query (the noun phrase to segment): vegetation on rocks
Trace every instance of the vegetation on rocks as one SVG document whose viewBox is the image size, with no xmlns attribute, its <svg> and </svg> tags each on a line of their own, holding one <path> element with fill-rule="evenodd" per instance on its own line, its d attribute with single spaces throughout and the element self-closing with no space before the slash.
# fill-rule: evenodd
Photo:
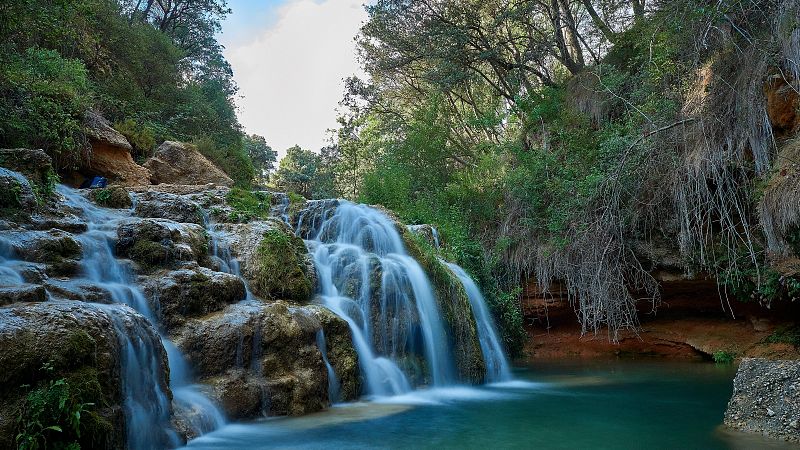
<svg viewBox="0 0 800 450">
<path fill-rule="evenodd" d="M 271 229 L 265 232 L 256 250 L 254 265 L 254 278 L 252 284 L 253 291 L 269 298 L 292 300 L 299 302 L 305 302 L 309 300 L 313 292 L 314 287 L 308 273 L 312 269 L 308 267 L 306 246 L 301 239 L 286 231 L 279 229 Z"/>
<path fill-rule="evenodd" d="M 269 217 L 271 204 L 271 197 L 269 192 L 244 190 L 246 189 L 235 187 L 230 190 L 226 196 L 226 204 L 234 210 L 229 213 L 228 219 L 234 222 L 247 221 L 255 219 L 265 219 Z"/>
</svg>

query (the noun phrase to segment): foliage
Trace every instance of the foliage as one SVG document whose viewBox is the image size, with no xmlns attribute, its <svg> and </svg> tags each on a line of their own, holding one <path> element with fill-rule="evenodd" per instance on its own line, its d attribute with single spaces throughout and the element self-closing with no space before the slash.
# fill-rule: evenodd
<svg viewBox="0 0 800 450">
<path fill-rule="evenodd" d="M 776 328 L 764 341 L 768 343 L 783 343 L 790 344 L 796 348 L 800 348 L 800 326 L 796 325 L 784 325 Z"/>
<path fill-rule="evenodd" d="M 277 152 L 268 145 L 264 137 L 253 134 L 244 136 L 243 141 L 244 148 L 251 160 L 255 168 L 256 178 L 260 183 L 265 184 L 269 178 L 269 174 L 275 170 L 275 165 L 277 158 Z"/>
<path fill-rule="evenodd" d="M 90 101 L 89 83 L 85 66 L 79 60 L 62 58 L 56 51 L 37 48 L 28 48 L 23 53 L 0 54 L 0 109 L 3 113 L 0 117 L 0 145 L 11 148 L 18 147 L 42 148 L 52 156 L 58 168 L 76 167 L 86 144 L 82 134 L 82 117 Z"/>
<path fill-rule="evenodd" d="M 140 124 L 135 120 L 130 118 L 114 124 L 114 128 L 122 134 L 126 138 L 133 148 L 132 155 L 135 159 L 143 160 L 152 156 L 156 143 L 153 129 L 145 125 Z"/>
<path fill-rule="evenodd" d="M 327 175 L 326 162 L 321 155 L 309 150 L 305 150 L 297 145 L 287 149 L 286 155 L 281 159 L 278 169 L 273 178 L 274 185 L 279 189 L 301 195 L 308 199 L 314 199 L 334 197 L 335 193 L 331 180 Z"/>
<path fill-rule="evenodd" d="M 230 219 L 234 221 L 247 221 L 253 219 L 264 219 L 269 217 L 270 209 L 270 193 L 262 191 L 251 191 L 234 187 L 229 192 L 226 197 L 226 202 L 234 211 L 230 213 Z"/>
<path fill-rule="evenodd" d="M 716 364 L 732 364 L 736 357 L 735 353 L 730 352 L 722 350 L 717 350 L 719 351 L 714 352 L 712 356 L 713 359 Z"/>
<path fill-rule="evenodd" d="M 216 139 L 205 136 L 201 136 L 192 142 L 196 146 L 197 150 L 230 176 L 239 187 L 245 188 L 249 186 L 254 175 L 254 169 L 253 164 L 242 143 L 241 139 L 235 140 L 228 144 L 220 144 Z"/>
<path fill-rule="evenodd" d="M 92 403 L 83 403 L 65 378 L 52 379 L 38 387 L 29 391 L 17 419 L 17 426 L 18 432 L 15 439 L 19 449 L 32 450 L 42 448 L 81 449 L 77 441 L 81 434 L 81 416 L 88 411 Z M 53 368 L 51 363 L 47 363 L 43 366 L 42 371 L 52 373 Z"/>
<path fill-rule="evenodd" d="M 133 144 L 135 156 L 140 160 L 148 156 L 156 143 L 168 139 L 188 141 L 206 140 L 212 143 L 217 164 L 241 185 L 248 185 L 253 176 L 252 162 L 242 143 L 243 134 L 237 119 L 233 99 L 237 91 L 230 67 L 222 55 L 222 47 L 216 39 L 221 21 L 229 11 L 223 0 L 185 0 L 166 2 L 135 2 L 124 0 L 21 0 L 0 5 L 0 107 L 5 113 L 0 119 L 0 147 L 44 148 L 54 159 L 58 170 L 75 169 L 85 162 L 86 139 L 82 129 L 83 112 L 92 108 L 101 111 Z"/>
</svg>

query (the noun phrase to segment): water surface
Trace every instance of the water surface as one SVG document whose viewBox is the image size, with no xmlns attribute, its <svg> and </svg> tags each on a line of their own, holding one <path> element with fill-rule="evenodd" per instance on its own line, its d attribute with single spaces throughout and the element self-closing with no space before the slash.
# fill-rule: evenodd
<svg viewBox="0 0 800 450">
<path fill-rule="evenodd" d="M 457 387 L 414 392 L 397 397 L 373 399 L 369 402 L 341 405 L 324 412 L 303 417 L 270 419 L 252 423 L 231 425 L 192 441 L 188 447 L 193 449 L 252 448 L 400 448 L 441 449 L 447 448 L 624 449 L 670 449 L 793 448 L 787 445 L 753 436 L 727 432 L 720 425 L 731 390 L 735 367 L 705 363 L 680 363 L 624 361 L 538 363 L 514 370 L 517 381 L 482 387 Z"/>
</svg>

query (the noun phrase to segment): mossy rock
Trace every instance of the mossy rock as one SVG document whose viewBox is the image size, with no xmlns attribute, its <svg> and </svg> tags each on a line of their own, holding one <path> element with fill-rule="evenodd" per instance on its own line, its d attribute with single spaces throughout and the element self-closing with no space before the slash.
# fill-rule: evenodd
<svg viewBox="0 0 800 450">
<path fill-rule="evenodd" d="M 290 300 L 298 302 L 307 302 L 311 297 L 314 288 L 310 273 L 313 269 L 307 259 L 307 251 L 303 241 L 286 230 L 274 228 L 265 232 L 254 254 L 251 273 L 253 278 L 251 286 L 254 292 L 263 297 Z"/>
<path fill-rule="evenodd" d="M 118 186 L 106 188 L 90 190 L 89 194 L 89 198 L 100 206 L 118 209 L 128 209 L 132 207 L 132 199 L 125 188 Z"/>
<path fill-rule="evenodd" d="M 466 382 L 479 383 L 484 380 L 486 371 L 473 312 L 468 296 L 461 282 L 439 259 L 435 249 L 421 236 L 415 234 L 405 229 L 401 229 L 402 237 L 408 253 L 420 264 L 428 276 L 433 288 L 441 312 L 450 332 L 451 347 L 456 360 L 456 368 L 461 379 Z"/>
</svg>

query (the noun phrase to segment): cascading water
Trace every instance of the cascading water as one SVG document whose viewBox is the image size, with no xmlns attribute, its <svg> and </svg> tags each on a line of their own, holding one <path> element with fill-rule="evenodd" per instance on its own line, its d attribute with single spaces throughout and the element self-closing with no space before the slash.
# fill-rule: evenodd
<svg viewBox="0 0 800 450">
<path fill-rule="evenodd" d="M 81 264 L 83 276 L 94 284 L 108 291 L 114 302 L 127 304 L 141 314 L 158 330 L 157 321 L 146 299 L 140 290 L 133 282 L 133 275 L 128 267 L 119 263 L 114 256 L 113 249 L 117 226 L 129 218 L 121 212 L 98 207 L 90 202 L 74 190 L 63 186 L 58 186 L 57 191 L 64 197 L 66 205 L 79 212 L 88 222 L 88 230 L 77 237 L 83 249 Z M 176 436 L 170 425 L 168 410 L 165 419 L 163 403 L 168 404 L 167 395 L 157 381 L 157 375 L 161 373 L 160 360 L 155 349 L 155 343 L 149 343 L 140 337 L 128 336 L 128 341 L 124 345 L 123 371 L 126 394 L 126 410 L 129 426 L 128 446 L 133 449 L 142 449 L 159 447 L 153 433 L 142 432 L 142 430 L 162 428 L 168 436 Z M 222 413 L 194 386 L 190 384 L 189 370 L 180 352 L 166 337 L 161 336 L 162 343 L 167 350 L 174 401 L 177 407 L 194 413 L 190 425 L 195 433 L 201 434 L 220 427 L 225 422 Z M 139 385 L 149 385 L 152 389 L 145 389 Z"/>
<path fill-rule="evenodd" d="M 443 261 L 460 280 L 466 292 L 472 307 L 474 318 L 476 322 L 479 340 L 486 367 L 486 381 L 491 382 L 510 381 L 512 377 L 509 364 L 498 335 L 493 319 L 479 288 L 472 278 L 459 265 Z"/>
<path fill-rule="evenodd" d="M 321 328 L 317 333 L 316 337 L 317 345 L 320 351 L 327 370 L 328 378 L 328 387 L 329 401 L 332 403 L 336 403 L 339 399 L 340 383 L 335 371 L 328 358 L 327 353 L 327 345 L 324 334 L 324 332 Z"/>
<path fill-rule="evenodd" d="M 392 221 L 377 209 L 344 201 L 321 207 L 309 218 L 307 214 L 298 219 L 298 231 L 302 228 L 304 221 L 311 224 L 305 237 L 317 271 L 322 303 L 349 324 L 364 378 L 368 395 L 383 396 L 401 394 L 412 389 L 408 373 L 412 373 L 417 380 L 424 379 L 432 386 L 445 386 L 456 382 L 455 368 L 447 334 L 431 284 L 421 266 L 407 254 L 401 237 Z M 425 374 L 414 373 L 422 365 L 426 370 Z"/>
</svg>

